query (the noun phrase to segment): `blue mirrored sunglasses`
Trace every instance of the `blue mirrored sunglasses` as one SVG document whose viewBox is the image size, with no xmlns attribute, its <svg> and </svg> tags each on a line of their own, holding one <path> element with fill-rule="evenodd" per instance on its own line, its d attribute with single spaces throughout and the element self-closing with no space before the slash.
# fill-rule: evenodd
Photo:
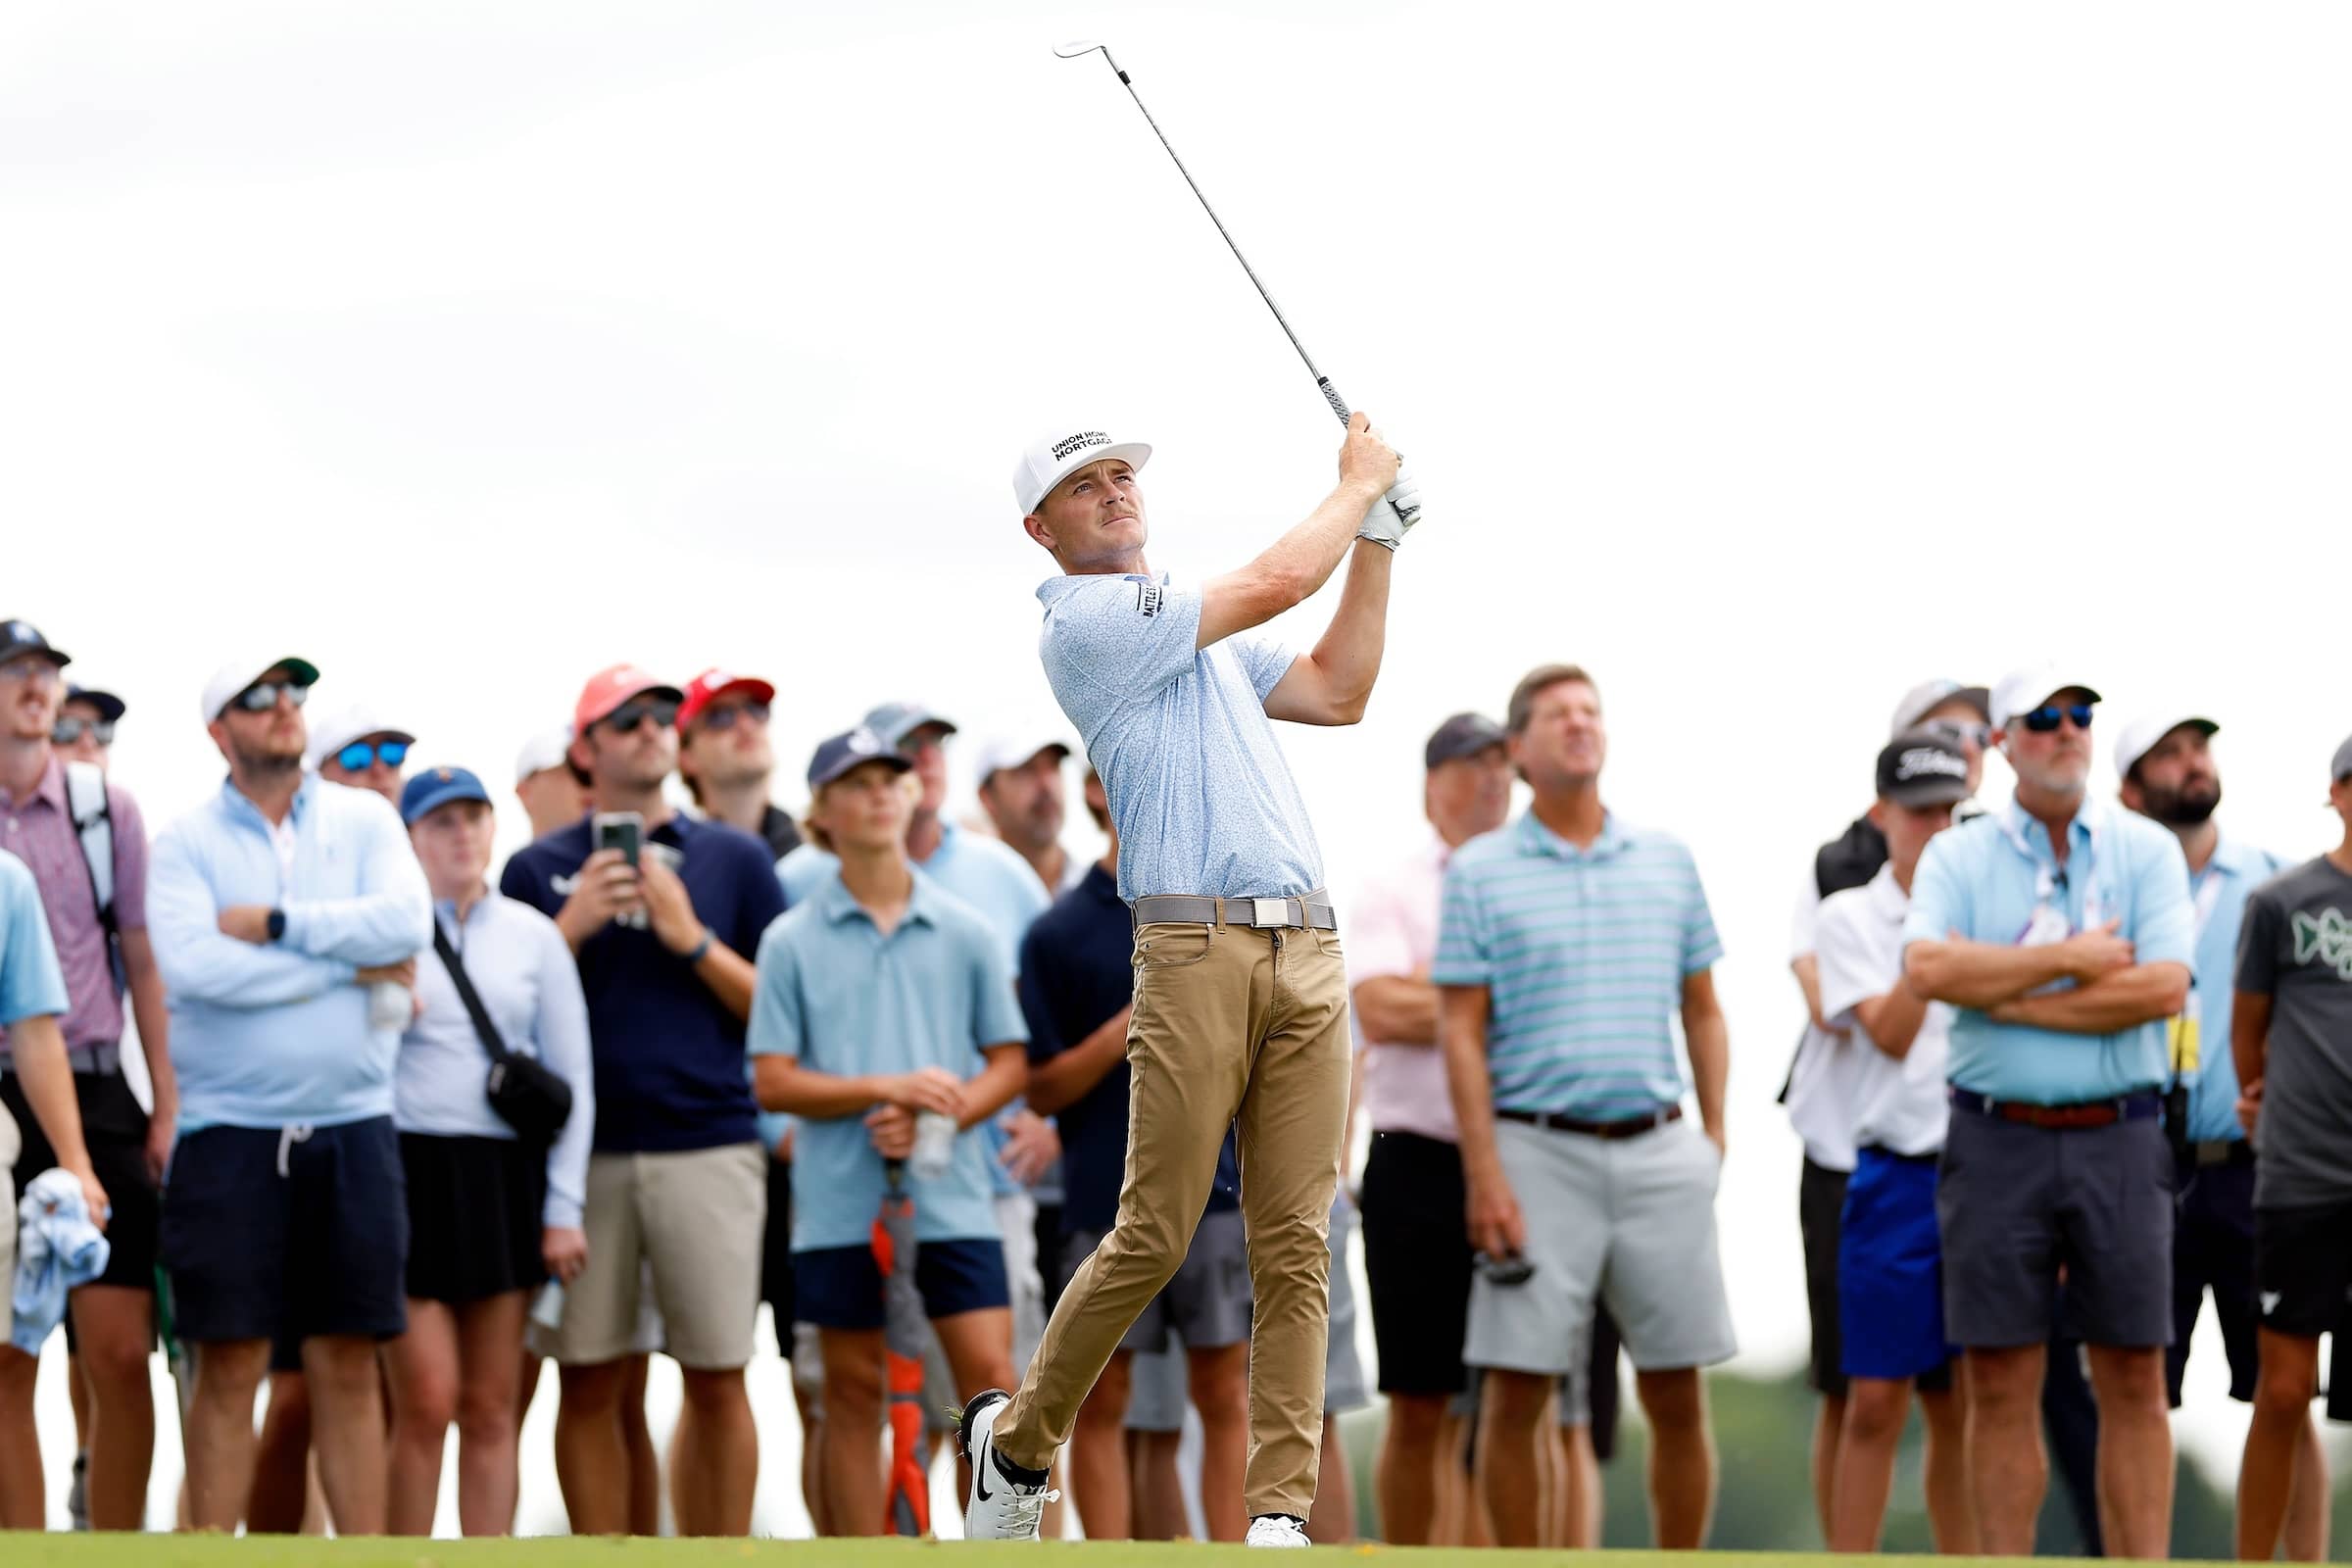
<svg viewBox="0 0 2352 1568">
<path fill-rule="evenodd" d="M 335 754 L 335 760 L 346 771 L 357 772 L 367 768 L 378 759 L 387 766 L 396 768 L 404 764 L 411 743 L 394 740 L 386 740 L 377 743 L 356 742 L 344 747 Z"/>
<path fill-rule="evenodd" d="M 2091 728 L 2095 705 L 2087 704 L 2057 705 L 2046 704 L 2041 707 L 2019 715 L 2019 722 L 2028 730 L 2036 733 L 2051 733 L 2059 729 L 2062 721 L 2071 721 L 2076 728 L 2086 731 Z"/>
</svg>

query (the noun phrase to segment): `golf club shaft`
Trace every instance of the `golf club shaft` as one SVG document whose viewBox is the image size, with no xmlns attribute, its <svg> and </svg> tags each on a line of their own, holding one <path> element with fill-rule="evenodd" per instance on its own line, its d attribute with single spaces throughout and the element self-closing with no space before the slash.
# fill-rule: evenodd
<svg viewBox="0 0 2352 1568">
<path fill-rule="evenodd" d="M 1128 74 L 1116 65 L 1106 46 L 1101 52 L 1127 91 L 1251 282 L 1310 373 L 1314 376 L 1318 388 L 1343 425 L 1350 416 L 1349 407 L 1327 376 L 1321 372 L 1227 228 L 1135 89 Z"/>
</svg>

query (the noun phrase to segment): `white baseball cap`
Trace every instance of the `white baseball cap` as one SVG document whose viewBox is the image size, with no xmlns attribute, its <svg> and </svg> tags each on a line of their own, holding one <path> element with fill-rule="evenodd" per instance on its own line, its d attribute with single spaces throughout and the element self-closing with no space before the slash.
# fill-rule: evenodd
<svg viewBox="0 0 2352 1568">
<path fill-rule="evenodd" d="M 1923 682 L 1906 692 L 1895 707 L 1890 724 L 1889 736 L 1899 736 L 1914 728 L 1930 710 L 1951 701 L 1965 702 L 1989 723 L 1989 692 L 1984 686 L 1968 686 L 1948 678 L 1937 678 Z"/>
<path fill-rule="evenodd" d="M 2041 707 L 2056 693 L 2067 690 L 2081 690 L 2093 705 L 2103 700 L 2098 692 L 2085 682 L 2062 677 L 2056 665 L 2044 662 L 2014 671 L 2005 676 L 1993 690 L 1987 721 L 1996 729 L 2005 730 L 2016 716 Z"/>
<path fill-rule="evenodd" d="M 248 657 L 220 664 L 206 682 L 201 698 L 203 721 L 209 724 L 218 719 L 232 701 L 275 667 L 285 666 L 296 683 L 314 686 L 319 677 L 318 667 L 306 660 L 292 657 L 259 659 Z"/>
<path fill-rule="evenodd" d="M 2116 747 L 2115 763 L 2119 779 L 2128 775 L 2135 764 L 2176 729 L 2192 725 L 2209 737 L 2219 731 L 2220 725 L 2209 718 L 2174 710 L 2164 710 L 2157 712 L 2139 715 L 2124 727 Z"/>
<path fill-rule="evenodd" d="M 381 722 L 372 709 L 363 704 L 354 704 L 323 716 L 312 731 L 309 764 L 314 770 L 348 745 L 370 736 L 381 735 L 413 745 L 416 737 L 398 726 Z"/>
<path fill-rule="evenodd" d="M 518 786 L 542 771 L 564 765 L 573 736 L 572 726 L 565 724 L 536 734 L 526 741 L 517 755 L 515 765 L 515 781 Z"/>
<path fill-rule="evenodd" d="M 1073 748 L 1060 738 L 1049 738 L 1041 741 L 1004 734 L 988 736 L 976 753 L 977 783 L 984 786 L 996 772 L 1022 766 L 1047 751 L 1056 752 L 1063 760 L 1073 754 Z"/>
<path fill-rule="evenodd" d="M 1091 464 L 1112 459 L 1121 460 L 1140 470 L 1153 451 L 1149 444 L 1117 441 L 1101 431 L 1063 428 L 1053 430 L 1032 443 L 1023 453 L 1013 474 L 1014 495 L 1024 516 L 1035 514 L 1044 499 L 1070 473 Z"/>
</svg>

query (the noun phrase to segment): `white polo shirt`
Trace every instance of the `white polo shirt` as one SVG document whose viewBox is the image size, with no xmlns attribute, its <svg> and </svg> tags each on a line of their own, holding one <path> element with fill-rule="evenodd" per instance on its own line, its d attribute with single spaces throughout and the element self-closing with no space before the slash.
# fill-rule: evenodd
<svg viewBox="0 0 2352 1568">
<path fill-rule="evenodd" d="M 1864 887 L 1834 894 L 1821 907 L 1816 944 L 1824 1017 L 1850 1032 L 1857 1055 L 1852 1140 L 1856 1148 L 1880 1146 L 1906 1156 L 1934 1153 L 1943 1147 L 1948 1116 L 1945 1078 L 1954 1009 L 1946 1004 L 1931 1003 L 1909 1052 L 1899 1060 L 1872 1045 L 1856 1011 L 1859 1003 L 1889 993 L 1901 982 L 1904 945 L 1901 932 L 1912 902 L 1888 864 Z"/>
<path fill-rule="evenodd" d="M 1849 1032 L 1833 1032 L 1814 1027 L 1807 1018 L 1791 1070 L 1785 1102 L 1791 1126 L 1802 1141 L 1806 1158 L 1817 1166 L 1849 1174 L 1856 1162 L 1852 1134 L 1858 1078 L 1866 1055 L 1875 1054 L 1867 1042 Z M 1790 962 L 1816 955 L 1818 915 L 1822 906 L 1814 867 L 1808 862 L 1797 898 L 1791 922 Z M 1830 1016 L 1825 998 L 1824 1017 Z"/>
<path fill-rule="evenodd" d="M 1433 831 L 1411 856 L 1360 886 L 1348 917 L 1345 948 L 1349 987 L 1377 977 L 1428 978 L 1437 951 L 1444 872 L 1452 852 Z M 1367 1038 L 1363 1055 L 1363 1109 L 1375 1132 L 1404 1132 L 1458 1144 L 1458 1129 L 1439 1047 L 1387 1043 Z"/>
</svg>

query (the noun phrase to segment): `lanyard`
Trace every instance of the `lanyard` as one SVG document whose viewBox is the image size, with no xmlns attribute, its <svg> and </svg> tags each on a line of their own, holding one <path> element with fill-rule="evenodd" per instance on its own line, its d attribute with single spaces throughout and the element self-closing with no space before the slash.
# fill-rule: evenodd
<svg viewBox="0 0 2352 1568">
<path fill-rule="evenodd" d="M 2035 866 L 2035 911 L 2028 930 L 2044 920 L 2043 910 L 2051 910 L 2063 918 L 2059 872 L 2039 859 L 2028 840 L 2028 818 L 2013 798 L 1996 816 L 1997 825 L 2014 850 Z M 2082 929 L 2090 929 L 2102 923 L 2096 877 L 2101 821 L 2085 808 L 2078 817 L 2085 827 L 2087 843 L 2065 874 L 2069 881 L 2079 873 L 2083 887 Z"/>
</svg>

